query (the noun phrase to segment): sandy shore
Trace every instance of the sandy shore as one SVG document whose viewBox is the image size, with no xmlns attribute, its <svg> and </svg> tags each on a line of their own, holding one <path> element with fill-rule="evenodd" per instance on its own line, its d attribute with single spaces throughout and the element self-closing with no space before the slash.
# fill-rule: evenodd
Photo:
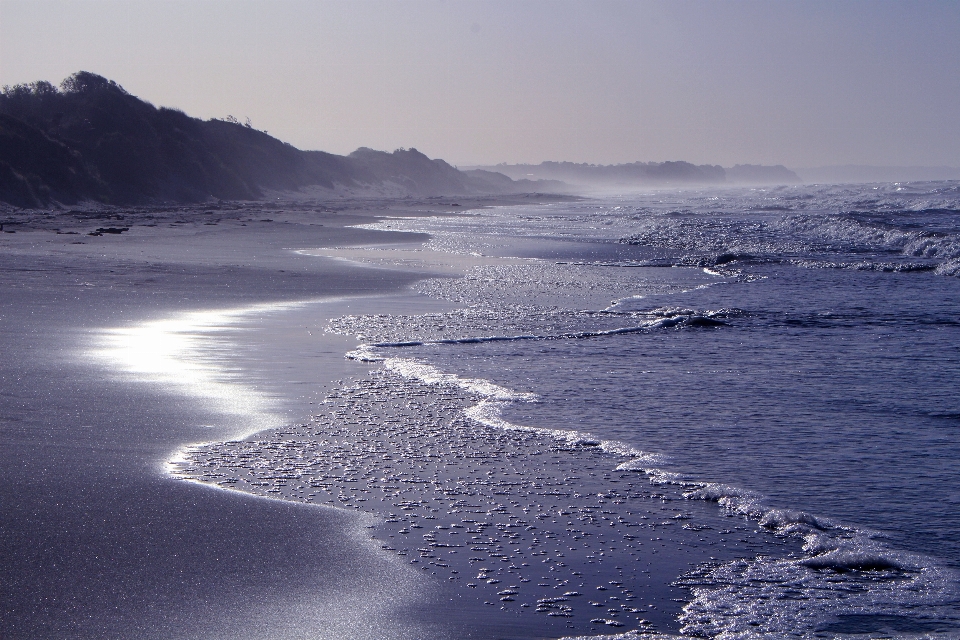
<svg viewBox="0 0 960 640">
<path fill-rule="evenodd" d="M 0 380 L 0 457 L 2 526 L 0 556 L 6 578 L 0 587 L 0 636 L 13 638 L 464 637 L 462 625 L 451 629 L 439 603 L 449 601 L 446 591 L 370 541 L 363 517 L 346 511 L 250 497 L 174 480 L 164 470 L 165 461 L 184 444 L 222 439 L 236 434 L 218 405 L 174 385 L 124 375 L 92 355 L 107 329 L 129 327 L 211 310 L 248 308 L 269 303 L 314 300 L 314 320 L 411 303 L 401 293 L 421 275 L 296 254 L 295 249 L 422 241 L 423 237 L 351 228 L 387 216 L 437 215 L 500 200 L 444 200 L 322 203 L 223 203 L 213 206 L 125 210 L 89 209 L 49 212 L 4 212 L 0 241 L 0 334 L 5 345 Z M 243 383 L 274 403 L 271 409 L 284 420 L 302 410 L 342 380 L 370 369 L 342 358 L 350 340 L 336 335 L 311 342 L 310 328 L 294 326 L 303 315 L 260 313 L 232 334 L 245 349 L 238 355 L 252 377 Z M 293 374 L 283 363 L 283 354 L 299 357 L 308 369 Z M 288 402 L 269 380 L 285 382 L 297 389 Z"/>
<path fill-rule="evenodd" d="M 232 203 L 187 208 L 8 213 L 0 239 L 2 338 L 11 348 L 2 370 L 3 412 L 0 417 L 3 528 L 0 556 L 12 579 L 0 587 L 3 637 L 322 638 L 543 638 L 675 629 L 686 591 L 671 582 L 690 568 L 721 556 L 764 552 L 718 517 L 712 505 L 684 501 L 676 491 L 661 491 L 642 474 L 615 468 L 630 459 L 589 443 L 490 428 L 468 416 L 485 400 L 468 389 L 424 383 L 380 364 L 343 357 L 359 345 L 348 316 L 411 317 L 459 308 L 416 293 L 410 286 L 426 277 L 457 277 L 472 267 L 515 263 L 529 258 L 462 256 L 422 248 L 426 235 L 355 227 L 395 217 L 454 215 L 471 207 L 537 201 L 536 197 L 465 200 Z M 723 535 L 711 543 L 702 528 L 688 525 L 691 509 Z M 468 334 L 482 329 L 482 313 L 461 319 Z M 577 331 L 552 315 L 543 319 L 555 331 Z M 660 542 L 666 528 L 672 544 Z"/>
</svg>

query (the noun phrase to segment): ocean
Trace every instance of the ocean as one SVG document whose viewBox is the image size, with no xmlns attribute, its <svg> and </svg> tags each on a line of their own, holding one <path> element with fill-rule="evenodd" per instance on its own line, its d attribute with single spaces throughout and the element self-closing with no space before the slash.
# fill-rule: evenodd
<svg viewBox="0 0 960 640">
<path fill-rule="evenodd" d="M 428 242 L 388 247 L 353 247 L 302 253 L 424 272 L 404 310 L 335 317 L 324 330 L 362 343 L 343 356 L 371 368 L 326 395 L 309 418 L 228 441 L 192 445 L 177 452 L 168 469 L 179 478 L 283 500 L 326 504 L 379 516 L 366 530 L 386 552 L 513 625 L 517 637 L 600 635 L 634 630 L 695 637 L 960 637 L 960 222 L 960 184 L 932 183 L 667 190 L 556 203 L 490 207 L 444 216 L 388 219 L 365 227 L 430 234 Z"/>
</svg>

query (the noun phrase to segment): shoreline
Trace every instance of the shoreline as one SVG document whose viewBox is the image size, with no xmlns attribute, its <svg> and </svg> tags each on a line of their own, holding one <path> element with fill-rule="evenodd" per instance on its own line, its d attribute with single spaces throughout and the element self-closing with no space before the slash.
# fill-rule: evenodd
<svg viewBox="0 0 960 640">
<path fill-rule="evenodd" d="M 423 239 L 419 235 L 352 229 L 348 225 L 411 212 L 406 208 L 325 213 L 320 221 L 314 211 L 270 212 L 271 223 L 257 209 L 208 226 L 202 219 L 180 223 L 183 211 L 151 212 L 143 216 L 124 216 L 129 232 L 89 237 L 83 230 L 104 220 L 41 220 L 26 230 L 0 236 L 0 260 L 5 270 L 0 330 L 12 350 L 4 368 L 6 405 L 2 419 L 4 489 L 0 495 L 6 531 L 0 553 L 11 580 L 0 593 L 3 635 L 13 637 L 197 637 L 283 637 L 311 632 L 319 637 L 379 637 L 387 630 L 444 638 L 444 630 L 410 611 L 437 597 L 429 585 L 398 569 L 395 561 L 356 535 L 356 515 L 326 510 L 304 510 L 299 505 L 206 491 L 159 476 L 150 462 L 170 454 L 169 443 L 197 441 L 193 433 L 211 436 L 212 408 L 149 384 L 120 381 L 97 362 L 72 359 L 76 349 L 87 350 L 91 327 L 125 327 L 199 309 L 221 309 L 330 296 L 375 303 L 422 277 L 399 270 L 367 269 L 331 260 L 299 256 L 291 248 L 376 244 Z M 107 520 L 112 534 L 97 538 L 82 533 Z M 287 611 L 294 605 L 301 612 L 283 620 L 263 608 Z M 365 368 L 343 357 L 344 350 L 334 354 L 339 367 Z M 38 566 L 32 541 L 42 541 L 43 560 Z M 58 611 L 82 612 L 63 617 Z"/>
<path fill-rule="evenodd" d="M 829 465 L 831 454 L 814 446 L 831 430 L 829 417 L 790 411 L 790 395 L 771 405 L 764 372 L 773 367 L 772 389 L 794 389 L 795 377 L 778 359 L 782 295 L 799 291 L 810 308 L 830 310 L 798 336 L 830 342 L 837 296 L 821 295 L 811 283 L 831 283 L 858 300 L 858 283 L 922 285 L 925 296 L 951 290 L 950 281 L 820 270 L 810 273 L 747 256 L 737 268 L 709 269 L 683 255 L 664 263 L 644 247 L 615 242 L 640 223 L 617 203 L 498 208 L 457 219 L 430 207 L 326 212 L 304 209 L 191 221 L 175 210 L 120 231 L 86 237 L 49 228 L 2 236 L 0 259 L 11 275 L 3 285 L 0 330 L 14 351 L 3 373 L 5 402 L 0 420 L 4 515 L 15 527 L 0 548 L 17 582 L 3 593 L 7 635 L 34 637 L 144 636 L 187 637 L 201 624 L 205 637 L 380 637 L 385 634 L 432 637 L 554 637 L 630 630 L 699 633 L 776 628 L 786 620 L 809 630 L 842 628 L 853 606 L 874 614 L 920 606 L 921 616 L 903 622 L 937 630 L 956 583 L 948 565 L 874 538 L 885 527 L 857 527 L 869 513 L 839 518 L 822 504 L 844 508 L 849 477 L 812 482 L 813 497 L 775 477 L 793 474 L 793 457 L 779 455 L 777 442 Z M 71 356 L 91 346 L 91 327 L 140 327 L 126 380 L 98 361 Z M 730 423 L 705 439 L 704 428 L 743 394 L 771 422 Z M 196 442 L 180 471 L 220 492 L 171 481 L 161 464 L 179 445 Z M 748 479 L 736 443 L 756 441 L 769 433 L 774 449 L 755 444 L 761 464 Z M 706 213 L 690 229 L 662 215 L 642 223 L 697 234 L 715 227 Z M 915 322 L 954 326 L 906 299 L 897 301 Z M 855 408 L 847 413 L 854 438 L 870 429 L 867 416 Z M 913 335 L 908 324 L 890 336 L 923 347 L 938 341 Z M 619 443 L 677 459 L 633 458 Z M 812 382 L 829 380 L 833 370 L 811 360 Z M 88 612 L 92 621 L 56 618 L 65 609 Z M 16 539 L 39 540 L 34 561 Z M 150 369 L 154 357 L 181 365 Z M 773 429 L 800 420 L 809 430 Z M 340 508 L 305 510 L 304 501 Z M 184 614 L 170 623 L 168 602 Z M 326 326 L 345 335 L 316 337 Z M 917 531 L 901 516 L 899 531 Z M 361 363 L 385 357 L 383 368 Z M 263 619 L 270 607 L 286 614 Z"/>
<path fill-rule="evenodd" d="M 704 545 L 692 555 L 703 529 L 674 527 L 671 540 L 683 538 L 676 550 L 654 541 L 652 551 L 643 553 L 635 531 L 668 527 L 688 518 L 691 510 L 712 522 L 722 517 L 711 504 L 688 505 L 679 492 L 652 487 L 639 469 L 620 469 L 622 463 L 636 460 L 635 455 L 556 439 L 557 434 L 525 432 L 521 439 L 509 429 L 495 429 L 473 415 L 479 407 L 469 390 L 451 391 L 427 383 L 403 382 L 378 366 L 329 394 L 310 421 L 257 432 L 253 435 L 190 447 L 176 464 L 174 475 L 189 481 L 269 499 L 331 506 L 376 516 L 371 540 L 435 581 L 446 579 L 450 587 L 433 584 L 442 595 L 456 600 L 457 612 L 442 616 L 459 637 L 559 637 L 612 630 L 677 631 L 685 593 L 671 583 L 695 564 L 714 560 L 719 548 Z M 515 467 L 507 476 L 543 475 L 558 479 L 580 475 L 582 462 L 604 478 L 572 483 L 577 496 L 559 498 L 578 503 L 545 505 L 551 498 L 532 485 L 524 488 L 540 502 L 482 507 L 483 500 L 497 502 L 516 480 L 501 487 L 493 480 L 493 494 L 453 484 L 440 492 L 403 496 L 368 474 L 391 476 L 381 460 L 420 460 L 425 446 L 439 449 L 425 457 L 440 460 L 440 451 L 466 451 L 466 460 L 417 462 L 423 483 L 436 485 L 440 478 L 467 478 L 479 472 L 471 459 L 512 460 Z M 578 519 L 599 536 L 598 557 L 586 550 L 551 556 L 542 576 L 537 573 L 540 540 L 533 538 L 529 559 L 524 552 L 509 556 L 487 546 L 470 548 L 471 557 L 453 556 L 462 545 L 427 537 L 430 528 L 475 534 L 517 526 L 527 531 L 541 527 L 549 540 L 562 536 L 556 514 Z M 421 246 L 411 251 L 407 245 L 299 250 L 299 254 L 349 261 L 368 267 L 387 267 L 417 270 L 423 277 L 461 275 L 474 265 L 519 265 L 530 259 L 454 255 Z M 580 497 L 608 494 L 616 504 L 631 503 L 616 525 L 627 541 L 621 548 L 600 525 L 609 523 L 602 504 L 586 504 Z M 638 590 L 631 574 L 634 553 L 639 553 L 656 582 Z M 447 493 L 481 498 L 481 504 L 444 504 Z M 783 546 L 770 540 L 759 545 L 744 538 L 743 544 L 755 552 Z M 736 553 L 743 527 L 736 525 L 736 538 L 720 555 Z M 419 424 L 415 416 L 424 412 L 442 422 Z M 540 453 L 551 450 L 550 463 L 540 468 Z M 394 416 L 396 407 L 406 404 L 414 413 Z M 416 528 L 428 531 L 415 551 Z M 598 610 L 608 596 L 614 609 Z M 490 538 L 497 547 L 508 544 L 507 539 Z M 417 442 L 418 437 L 432 438 L 433 445 Z M 713 528 L 733 534 L 720 522 Z M 503 441 L 487 451 L 492 438 Z M 434 309 L 452 304 L 433 301 Z M 520 532 L 518 543 L 531 544 Z M 576 571 L 596 563 L 596 570 Z M 534 463 L 536 472 L 523 468 Z M 496 564 L 511 559 L 510 566 Z"/>
</svg>

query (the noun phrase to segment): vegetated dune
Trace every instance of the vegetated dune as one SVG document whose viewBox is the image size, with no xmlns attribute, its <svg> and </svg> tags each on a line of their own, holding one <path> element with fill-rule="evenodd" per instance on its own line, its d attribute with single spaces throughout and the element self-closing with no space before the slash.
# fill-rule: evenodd
<svg viewBox="0 0 960 640">
<path fill-rule="evenodd" d="M 333 190 L 345 188 L 357 193 L 372 188 L 398 195 L 448 195 L 482 193 L 512 193 L 563 188 L 559 182 L 516 181 L 488 172 L 463 173 L 442 160 L 434 160 L 414 149 L 401 149 L 390 153 L 362 148 L 347 156 L 298 149 L 232 118 L 200 120 L 175 109 L 154 106 L 126 92 L 119 84 L 83 70 L 67 78 L 58 89 L 46 81 L 4 88 L 0 96 L 0 201 L 25 208 L 46 206 L 53 202 L 69 204 L 87 200 L 110 204 L 196 202 L 208 199 L 259 199 L 266 190 L 295 190 L 310 186 Z"/>
</svg>

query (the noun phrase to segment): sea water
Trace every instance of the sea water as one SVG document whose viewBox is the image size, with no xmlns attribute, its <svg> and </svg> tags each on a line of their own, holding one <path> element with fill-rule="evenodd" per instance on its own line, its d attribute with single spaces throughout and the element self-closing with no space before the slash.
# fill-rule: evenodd
<svg viewBox="0 0 960 640">
<path fill-rule="evenodd" d="M 449 576 L 455 589 L 487 591 L 496 610 L 559 619 L 572 634 L 636 628 L 702 637 L 877 637 L 960 637 L 960 199 L 960 184 L 932 183 L 664 191 L 555 204 L 494 207 L 457 216 L 384 221 L 378 227 L 430 233 L 425 250 L 473 259 L 462 277 L 426 278 L 416 286 L 421 294 L 451 303 L 451 311 L 421 314 L 344 316 L 332 322 L 328 330 L 359 337 L 365 344 L 347 357 L 383 364 L 373 377 L 330 398 L 328 412 L 296 433 L 205 448 L 181 474 L 197 478 L 211 467 L 273 470 L 248 489 L 379 513 L 396 525 L 383 530 L 384 548 Z M 279 485 L 275 471 L 285 465 L 289 475 Z M 284 492 L 294 478 L 303 492 Z"/>
</svg>

